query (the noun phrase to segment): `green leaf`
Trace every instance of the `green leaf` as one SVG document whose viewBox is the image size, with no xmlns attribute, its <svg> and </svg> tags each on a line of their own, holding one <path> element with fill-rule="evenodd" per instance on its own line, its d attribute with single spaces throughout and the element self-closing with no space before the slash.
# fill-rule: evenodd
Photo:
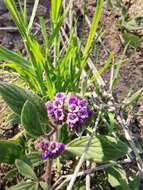
<svg viewBox="0 0 143 190">
<path fill-rule="evenodd" d="M 21 153 L 21 148 L 18 143 L 14 142 L 15 141 L 1 140 L 0 143 L 0 154 L 1 152 L 0 158 L 0 162 L 11 164 L 13 164 L 16 158 L 20 158 L 19 157 Z"/>
<path fill-rule="evenodd" d="M 13 169 L 9 171 L 8 171 L 5 176 L 4 179 L 10 179 L 16 177 L 17 173 L 17 169 Z"/>
<path fill-rule="evenodd" d="M 124 32 L 122 35 L 125 41 L 125 43 L 130 43 L 132 46 L 136 48 L 140 45 L 143 40 L 138 36 L 134 34 L 128 32 Z"/>
<path fill-rule="evenodd" d="M 143 17 L 136 17 L 127 21 L 125 21 L 122 23 L 123 27 L 124 27 L 128 30 L 126 31 L 133 31 L 134 30 L 135 31 L 139 30 L 137 31 L 142 30 L 143 25 L 142 20 Z"/>
<path fill-rule="evenodd" d="M 125 106 L 128 106 L 134 104 L 142 95 L 143 97 L 143 88 L 139 90 L 129 97 L 127 101 Z"/>
<path fill-rule="evenodd" d="M 106 70 L 107 72 L 107 68 L 108 69 L 112 66 L 113 52 L 111 52 L 108 58 L 105 62 L 103 67 L 102 67 L 98 70 L 96 75 L 94 77 L 93 75 L 93 80 L 97 79 L 98 77 L 102 75 Z"/>
<path fill-rule="evenodd" d="M 41 17 L 39 18 L 40 22 L 41 30 L 43 37 L 43 39 L 44 43 L 43 41 L 45 48 L 44 46 L 45 50 L 45 57 L 49 56 L 49 38 L 48 34 L 46 30 L 47 29 L 46 26 L 45 22 L 43 18 L 44 17 Z"/>
<path fill-rule="evenodd" d="M 15 113 L 12 113 L 8 116 L 7 121 L 7 122 L 11 124 L 11 125 L 20 124 L 20 116 L 19 115 Z"/>
<path fill-rule="evenodd" d="M 141 178 L 139 176 L 135 176 L 133 180 L 129 183 L 130 190 L 139 190 L 140 182 L 141 182 Z"/>
<path fill-rule="evenodd" d="M 109 129 L 109 134 L 111 135 L 115 127 L 115 113 L 109 112 L 108 113 L 109 120 L 110 124 Z"/>
<path fill-rule="evenodd" d="M 38 112 L 41 122 L 46 123 L 47 121 L 47 114 L 45 108 L 44 103 L 41 98 L 37 95 L 32 93 L 33 92 L 27 91 L 21 88 L 11 84 L 7 84 L 4 82 L 0 82 L 0 94 L 5 101 L 14 112 L 20 115 L 21 115 L 22 108 L 24 104 L 26 101 L 27 100 L 31 101 L 35 106 Z"/>
<path fill-rule="evenodd" d="M 51 19 L 54 24 L 56 23 L 59 17 L 61 7 L 62 3 L 62 0 L 56 0 L 58 1 L 52 0 L 51 3 L 52 1 L 51 6 Z"/>
<path fill-rule="evenodd" d="M 37 180 L 37 179 L 36 175 L 31 167 L 32 166 L 30 166 L 26 163 L 23 161 L 19 159 L 16 159 L 15 164 L 20 174 L 24 176 L 25 177 L 32 179 Z"/>
<path fill-rule="evenodd" d="M 130 190 L 128 185 L 128 181 L 126 175 L 126 174 L 122 167 L 119 167 L 118 166 L 111 168 L 107 169 L 108 179 L 108 180 L 112 187 L 115 187 L 115 189 L 120 190 Z"/>
<path fill-rule="evenodd" d="M 92 138 L 92 141 L 85 156 L 85 159 L 89 160 L 93 160 L 97 162 L 107 162 L 111 160 L 115 160 L 124 156 L 128 153 L 129 149 L 127 145 L 119 139 L 118 138 L 114 138 L 109 136 L 100 135 Z M 69 152 L 76 155 L 80 155 L 85 152 L 85 147 L 86 147 L 90 137 L 82 137 L 74 140 L 70 143 L 68 145 L 66 149 Z"/>
<path fill-rule="evenodd" d="M 44 132 L 43 131 L 40 123 L 40 119 L 37 111 L 35 105 L 28 101 L 26 101 L 23 107 L 21 115 L 21 122 L 26 131 L 33 137 L 37 137 L 44 134 Z"/>
<path fill-rule="evenodd" d="M 83 64 L 84 66 L 85 62 L 87 59 L 89 52 L 90 49 L 94 39 L 95 33 L 97 29 L 98 23 L 99 23 L 102 11 L 103 4 L 103 0 L 98 0 L 97 2 L 97 6 L 95 11 L 93 19 L 90 30 L 86 44 L 84 50 L 83 54 L 84 58 Z"/>
<path fill-rule="evenodd" d="M 11 51 L 4 47 L 0 46 L 0 61 L 7 61 L 15 63 L 20 66 L 25 68 L 29 69 L 29 72 L 31 68 L 32 70 L 31 63 L 27 60 L 25 59 L 21 56 L 15 52 Z"/>
<path fill-rule="evenodd" d="M 40 154 L 38 153 L 40 152 L 30 152 L 32 153 L 25 155 L 23 155 L 19 158 L 31 166 L 34 165 L 32 166 L 37 166 L 41 164 L 42 162 L 43 164 L 43 159 L 42 159 Z"/>
<path fill-rule="evenodd" d="M 31 181 L 31 182 L 22 182 L 12 187 L 8 188 L 7 190 L 36 190 L 37 188 L 35 188 L 37 186 L 37 184 L 35 184 Z M 34 188 L 35 188 L 35 189 Z"/>
<path fill-rule="evenodd" d="M 43 190 L 49 190 L 49 188 L 47 182 L 42 182 L 41 180 L 40 185 L 41 186 Z"/>
<path fill-rule="evenodd" d="M 32 27 L 36 13 L 37 9 L 38 9 L 39 1 L 40 0 L 35 0 L 35 2 L 33 8 L 31 17 L 29 23 L 27 31 L 28 29 L 28 33 L 29 33 Z"/>
<path fill-rule="evenodd" d="M 59 141 L 65 144 L 66 144 L 71 141 L 70 140 L 70 139 L 67 127 L 66 123 L 65 125 L 62 126 L 59 131 Z"/>
</svg>

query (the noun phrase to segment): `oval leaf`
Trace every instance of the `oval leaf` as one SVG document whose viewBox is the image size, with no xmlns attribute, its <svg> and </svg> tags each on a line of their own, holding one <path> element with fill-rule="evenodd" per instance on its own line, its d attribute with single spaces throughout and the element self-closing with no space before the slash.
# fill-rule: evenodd
<svg viewBox="0 0 143 190">
<path fill-rule="evenodd" d="M 22 182 L 12 187 L 8 188 L 7 190 L 30 190 L 30 189 L 33 189 L 34 190 L 33 188 L 34 188 L 35 185 L 33 182 Z M 35 189 L 35 190 L 37 190 Z"/>
<path fill-rule="evenodd" d="M 31 166 L 28 165 L 28 164 L 21 160 L 17 159 L 15 162 L 15 164 L 20 174 L 28 178 L 30 178 L 36 180 L 37 180 L 37 178 Z"/>
<path fill-rule="evenodd" d="M 107 171 L 108 181 L 111 185 L 111 186 L 116 188 L 120 190 L 129 190 L 128 182 L 127 178 L 126 173 L 121 166 L 115 166 L 117 167 L 108 168 Z"/>
<path fill-rule="evenodd" d="M 42 162 L 43 164 L 43 160 L 40 153 L 38 152 L 31 152 L 30 154 L 24 155 L 23 155 L 19 158 L 28 164 L 28 165 L 33 166 L 39 166 Z"/>
<path fill-rule="evenodd" d="M 28 100 L 34 104 L 39 114 L 40 119 L 43 123 L 46 122 L 47 122 L 47 115 L 46 111 L 44 107 L 44 103 L 42 99 L 37 95 L 32 93 L 33 92 L 27 91 L 21 88 L 11 84 L 7 84 L 4 82 L 0 82 L 0 94 L 5 101 L 14 112 L 20 115 L 21 113 L 22 108 L 25 102 Z"/>
<path fill-rule="evenodd" d="M 40 185 L 41 186 L 43 190 L 49 190 L 49 188 L 47 182 L 42 182 L 41 180 Z"/>
<path fill-rule="evenodd" d="M 127 145 L 123 142 L 117 138 L 114 138 L 109 136 L 99 135 L 101 136 L 93 137 L 93 138 L 91 143 L 86 154 L 85 159 L 89 160 L 93 160 L 97 162 L 107 162 L 111 160 L 115 160 L 123 156 L 128 153 L 129 150 Z M 76 155 L 80 155 L 84 152 L 90 137 L 82 137 L 74 140 L 70 143 L 68 145 L 66 149 L 69 152 Z"/>
<path fill-rule="evenodd" d="M 23 126 L 29 134 L 33 137 L 37 137 L 44 134 L 42 129 L 41 126 L 39 116 L 37 111 L 35 105 L 28 101 L 26 101 L 23 107 L 21 115 L 21 122 Z"/>
<path fill-rule="evenodd" d="M 13 141 L 1 140 L 0 143 L 0 154 L 1 152 L 0 158 L 0 162 L 9 163 L 9 164 L 13 164 L 16 158 L 19 158 L 21 152 L 21 148 L 17 143 Z"/>
</svg>

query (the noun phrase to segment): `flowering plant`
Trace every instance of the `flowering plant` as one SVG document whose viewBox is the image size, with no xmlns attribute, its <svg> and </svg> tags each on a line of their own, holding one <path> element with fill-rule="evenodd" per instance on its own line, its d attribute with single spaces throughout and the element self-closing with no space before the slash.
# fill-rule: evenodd
<svg viewBox="0 0 143 190">
<path fill-rule="evenodd" d="M 101 68 L 98 73 L 89 57 L 94 37 L 100 18 L 103 4 L 103 0 L 98 1 L 86 44 L 84 48 L 81 48 L 81 43 L 77 35 L 75 23 L 73 18 L 71 25 L 67 24 L 71 32 L 69 32 L 69 38 L 66 34 L 67 44 L 64 43 L 61 33 L 65 19 L 72 10 L 71 8 L 72 0 L 70 0 L 66 7 L 62 13 L 62 0 L 51 1 L 51 30 L 48 34 L 46 30 L 46 25 L 43 18 L 40 18 L 40 27 L 44 43 L 44 47 L 39 44 L 32 32 L 32 28 L 38 3 L 37 0 L 35 2 L 30 22 L 27 18 L 25 9 L 26 5 L 23 8 L 19 0 L 19 11 L 14 0 L 6 0 L 6 5 L 21 35 L 27 51 L 26 59 L 19 53 L 14 52 L 0 46 L 0 60 L 8 62 L 2 65 L 10 70 L 17 78 L 21 85 L 27 88 L 22 88 L 15 84 L 8 84 L 5 82 L 0 81 L 0 93 L 2 97 L 11 109 L 10 121 L 19 126 L 18 133 L 10 139 L 6 140 L 0 140 L 0 152 L 2 152 L 0 159 L 1 163 L 15 164 L 16 168 L 26 182 L 19 182 L 8 190 L 16 190 L 20 189 L 29 190 L 36 190 L 43 189 L 43 190 L 60 188 L 59 183 L 64 175 L 56 181 L 52 176 L 52 170 L 54 166 L 57 168 L 55 172 L 59 175 L 61 170 L 65 172 L 64 168 L 68 168 L 65 162 L 69 164 L 72 159 L 77 165 L 73 164 L 70 168 L 68 180 L 62 186 L 64 189 L 66 183 L 70 181 L 67 189 L 78 188 L 78 184 L 76 180 L 77 176 L 83 176 L 83 181 L 87 181 L 89 169 L 92 174 L 96 176 L 95 170 L 105 169 L 108 166 L 113 169 L 102 174 L 111 178 L 115 172 L 123 175 L 122 168 L 116 165 L 131 152 L 128 144 L 123 136 L 121 140 L 118 134 L 119 125 L 123 128 L 125 124 L 121 116 L 120 111 L 116 105 L 112 92 L 112 88 L 116 81 L 117 73 L 114 79 L 110 85 L 110 89 L 106 91 L 105 85 L 100 75 L 105 68 Z M 128 108 L 131 101 L 135 101 L 143 91 L 139 91 L 125 104 L 124 109 Z M 122 182 L 121 186 L 126 185 L 126 190 L 130 189 L 126 177 L 123 181 L 119 178 Z M 112 56 L 110 55 L 106 64 L 111 61 Z M 85 66 L 89 59 L 89 68 Z M 84 172 L 79 172 L 80 168 L 85 169 Z M 97 168 L 91 166 L 97 164 Z M 92 77 L 89 69 L 93 72 Z M 40 174 L 41 167 L 43 172 Z M 87 175 L 85 180 L 84 175 Z"/>
</svg>

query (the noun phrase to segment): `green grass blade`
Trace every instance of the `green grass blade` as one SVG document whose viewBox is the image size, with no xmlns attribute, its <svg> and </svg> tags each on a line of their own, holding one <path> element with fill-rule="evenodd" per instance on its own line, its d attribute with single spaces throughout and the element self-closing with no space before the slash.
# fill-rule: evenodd
<svg viewBox="0 0 143 190">
<path fill-rule="evenodd" d="M 27 31 L 29 33 L 32 27 L 36 13 L 38 7 L 39 1 L 40 0 L 35 0 L 35 1 L 32 13 L 29 23 Z"/>
<path fill-rule="evenodd" d="M 48 34 L 46 30 L 46 25 L 44 21 L 43 17 L 41 17 L 39 18 L 40 22 L 41 30 L 43 36 L 45 49 L 45 57 L 48 58 L 49 56 L 49 38 Z"/>
<path fill-rule="evenodd" d="M 60 12 L 62 3 L 62 0 L 55 0 L 57 1 L 53 0 L 51 2 L 51 19 L 54 25 L 56 23 L 59 17 Z"/>
<path fill-rule="evenodd" d="M 1 46 L 0 47 L 0 60 L 6 60 L 10 62 L 14 62 L 20 65 L 24 65 L 28 67 L 30 67 L 31 63 L 27 60 L 23 58 L 23 57 L 12 51 L 8 50 L 8 49 Z"/>
<path fill-rule="evenodd" d="M 112 66 L 111 62 L 112 64 L 113 54 L 112 52 L 111 52 L 108 58 L 105 62 L 103 67 L 100 68 L 95 76 L 93 76 L 92 80 L 94 81 L 99 77 L 108 69 Z"/>
<path fill-rule="evenodd" d="M 94 39 L 95 33 L 97 29 L 98 23 L 99 23 L 102 11 L 103 4 L 103 0 L 98 0 L 97 2 L 97 6 L 95 11 L 93 19 L 90 30 L 86 44 L 84 49 L 83 56 L 83 60 L 82 65 L 84 66 L 85 63 L 87 59 L 89 51 L 90 51 L 91 46 Z"/>
</svg>

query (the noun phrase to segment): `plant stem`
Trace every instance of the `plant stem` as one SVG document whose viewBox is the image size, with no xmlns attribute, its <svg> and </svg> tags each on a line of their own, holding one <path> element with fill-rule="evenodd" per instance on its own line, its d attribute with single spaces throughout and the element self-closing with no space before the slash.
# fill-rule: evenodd
<svg viewBox="0 0 143 190">
<path fill-rule="evenodd" d="M 54 162 L 50 159 L 48 159 L 47 162 L 45 171 L 44 178 L 45 182 L 48 183 L 49 188 L 51 184 L 51 176 L 52 162 Z"/>
</svg>

